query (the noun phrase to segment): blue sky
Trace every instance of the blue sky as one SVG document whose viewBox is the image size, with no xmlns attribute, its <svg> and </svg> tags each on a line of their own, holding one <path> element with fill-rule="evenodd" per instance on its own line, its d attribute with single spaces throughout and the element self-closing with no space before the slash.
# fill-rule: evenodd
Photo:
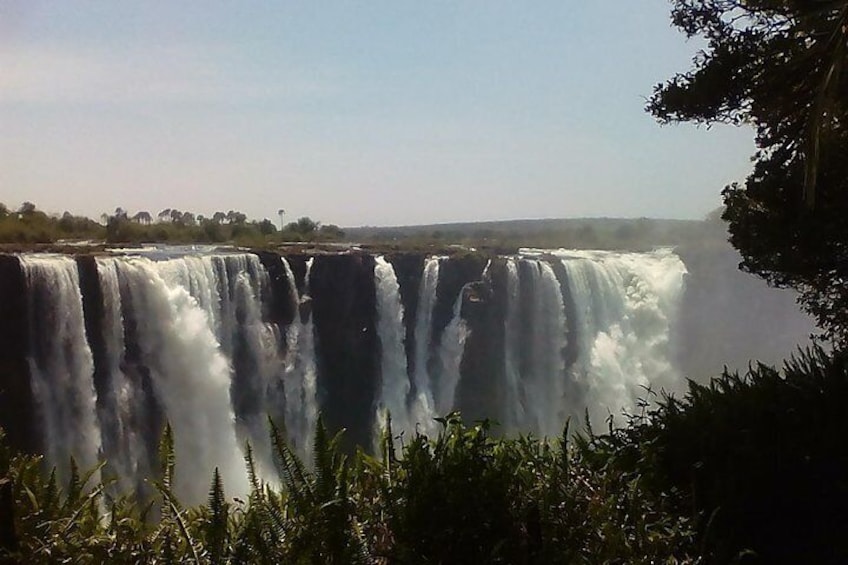
<svg viewBox="0 0 848 565">
<path fill-rule="evenodd" d="M 720 204 L 720 188 L 748 174 L 753 146 L 751 130 L 717 127 L 709 130 L 688 125 L 660 127 L 642 109 L 655 84 L 688 67 L 698 46 L 670 28 L 666 0 L 548 1 L 310 1 L 296 2 L 0 0 L 0 200 L 13 207 L 28 199 L 49 212 L 71 211 L 96 217 L 117 207 L 156 212 L 168 206 L 204 214 L 236 208 L 255 218 L 276 218 L 276 209 L 342 225 L 386 225 L 523 218 L 601 216 L 699 218 Z"/>
</svg>

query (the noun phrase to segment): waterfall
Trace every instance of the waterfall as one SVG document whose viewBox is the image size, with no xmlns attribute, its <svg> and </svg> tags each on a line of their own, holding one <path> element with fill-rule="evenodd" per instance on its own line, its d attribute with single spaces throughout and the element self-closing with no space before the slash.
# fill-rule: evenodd
<svg viewBox="0 0 848 565">
<path fill-rule="evenodd" d="M 436 414 L 444 416 L 456 408 L 455 403 L 456 390 L 460 380 L 460 368 L 466 340 L 469 334 L 467 323 L 461 318 L 461 312 L 465 288 L 464 286 L 455 300 L 452 311 L 452 317 L 442 334 L 438 351 L 439 369 L 435 398 Z"/>
<path fill-rule="evenodd" d="M 646 396 L 646 388 L 674 391 L 682 388 L 682 382 L 671 361 L 670 338 L 683 288 L 683 278 L 686 270 L 681 260 L 668 249 L 647 253 L 581 252 L 558 252 L 566 271 L 577 323 L 578 357 L 571 371 L 571 378 L 582 384 L 586 392 L 584 403 L 595 422 L 625 410 L 633 410 L 637 399 Z"/>
<path fill-rule="evenodd" d="M 81 469 L 89 469 L 96 464 L 101 446 L 100 432 L 96 417 L 96 400 L 93 378 L 94 367 L 92 354 L 86 338 L 79 274 L 75 260 L 67 257 L 47 255 L 22 255 L 19 259 L 26 279 L 30 334 L 29 338 L 30 346 L 29 362 L 32 387 L 43 426 L 47 461 L 56 466 L 62 479 L 68 477 L 70 457 L 74 456 Z"/>
<path fill-rule="evenodd" d="M 273 472 L 273 463 L 267 417 L 276 413 L 274 402 L 278 400 L 273 391 L 279 389 L 283 378 L 284 362 L 282 355 L 281 332 L 276 325 L 265 321 L 263 313 L 265 300 L 269 284 L 267 273 L 255 255 L 213 257 L 219 268 L 218 285 L 221 296 L 222 341 L 223 351 L 231 361 L 234 371 L 230 391 L 240 442 L 250 441 L 264 476 L 270 476 Z"/>
<path fill-rule="evenodd" d="M 318 416 L 317 385 L 317 372 L 314 325 L 311 306 L 310 285 L 311 272 L 314 258 L 307 259 L 303 297 L 298 297 L 293 274 L 289 264 L 284 260 L 284 267 L 291 283 L 290 298 L 296 301 L 295 318 L 291 325 L 287 338 L 291 354 L 288 358 L 284 384 L 286 404 L 285 419 L 289 437 L 300 454 L 308 459 L 311 454 L 311 447 Z"/>
<path fill-rule="evenodd" d="M 158 467 L 156 447 L 166 420 L 174 430 L 177 453 L 176 493 L 188 503 L 204 500 L 213 467 L 220 468 L 229 494 L 237 496 L 248 489 L 243 460 L 243 442 L 251 442 L 262 478 L 271 481 L 276 474 L 267 429 L 267 415 L 282 423 L 297 452 L 309 461 L 318 412 L 318 361 L 338 363 L 360 331 L 358 323 L 328 336 L 319 361 L 312 312 L 312 259 L 307 259 L 303 294 L 299 294 L 290 262 L 246 253 L 185 250 L 186 256 L 158 250 L 147 258 L 141 254 L 95 258 L 97 289 L 91 263 L 57 255 L 21 255 L 20 262 L 26 285 L 29 325 L 28 363 L 46 459 L 65 474 L 72 454 L 84 468 L 93 465 L 101 454 L 109 461 L 105 471 L 117 478 L 120 490 L 149 493 L 148 479 Z M 683 383 L 672 361 L 670 341 L 683 292 L 684 264 L 670 249 L 644 253 L 524 250 L 504 261 L 488 261 L 482 274 L 448 264 L 463 258 L 425 258 L 418 288 L 402 288 L 406 280 L 384 256 L 375 257 L 373 276 L 376 304 L 373 314 L 379 342 L 373 351 L 356 351 L 356 359 L 368 359 L 367 375 L 354 371 L 340 383 L 350 391 L 376 391 L 327 418 L 363 437 L 378 437 L 389 411 L 396 433 L 437 433 L 435 418 L 458 408 L 503 407 L 498 417 L 506 431 L 558 435 L 567 416 L 582 418 L 586 409 L 596 426 L 610 414 L 633 409 L 647 387 L 677 391 Z M 470 279 L 453 300 L 451 317 L 442 332 L 434 332 L 435 316 L 449 315 L 436 307 L 438 286 L 456 289 L 457 275 Z M 405 323 L 402 298 L 418 292 L 414 324 Z M 474 382 L 491 388 L 476 405 Z M 486 381 L 482 372 L 493 369 L 499 377 Z M 481 299 L 472 304 L 462 299 L 478 292 Z M 360 270 L 362 257 L 350 256 Z"/>
<path fill-rule="evenodd" d="M 525 410 L 521 387 L 521 378 L 519 366 L 518 353 L 521 347 L 519 339 L 520 311 L 520 293 L 517 259 L 511 258 L 506 262 L 507 276 L 507 299 L 506 315 L 504 323 L 505 344 L 504 342 L 505 384 L 504 397 L 507 401 L 504 423 L 506 430 L 512 432 L 521 430 L 524 424 L 525 416 Z"/>
<path fill-rule="evenodd" d="M 98 397 L 98 415 L 103 437 L 104 454 L 107 458 L 109 470 L 116 474 L 121 488 L 126 492 L 142 489 L 141 481 L 148 476 L 154 463 L 145 451 L 145 430 L 137 424 L 140 419 L 139 408 L 144 405 L 143 393 L 125 373 L 122 367 L 125 361 L 124 354 L 126 348 L 118 265 L 114 258 L 96 258 L 96 264 L 103 305 L 102 331 L 106 358 L 106 386 L 102 387 L 104 392 L 104 398 Z M 158 438 L 147 438 L 152 441 Z"/>
<path fill-rule="evenodd" d="M 564 351 L 566 344 L 566 324 L 565 311 L 560 284 L 550 264 L 543 260 L 533 260 L 531 264 L 530 290 L 532 294 L 529 361 L 530 365 L 529 374 L 522 375 L 522 386 L 528 422 L 532 430 L 544 435 L 558 435 L 565 420 L 565 372 Z"/>
<path fill-rule="evenodd" d="M 213 330 L 214 322 L 198 300 L 177 281 L 187 282 L 179 274 L 187 263 L 182 261 L 156 263 L 146 258 L 130 258 L 117 263 L 119 276 L 133 306 L 140 361 L 149 373 L 154 393 L 173 429 L 177 454 L 176 492 L 187 502 L 196 503 L 205 499 L 210 468 L 219 467 L 228 493 L 237 496 L 247 493 L 247 486 L 242 455 L 236 435 L 234 413 L 230 403 L 232 371 Z M 212 279 L 205 276 L 188 279 L 200 296 L 212 296 Z"/>
<path fill-rule="evenodd" d="M 380 361 L 381 383 L 376 409 L 375 428 L 375 446 L 379 447 L 382 432 L 385 427 L 387 412 L 391 415 L 394 434 L 404 432 L 410 435 L 414 430 L 414 424 L 410 419 L 407 401 L 411 388 L 407 367 L 406 351 L 404 345 L 405 337 L 404 314 L 398 281 L 393 266 L 382 256 L 377 256 L 374 269 L 377 303 L 377 325 L 381 355 Z"/>
<path fill-rule="evenodd" d="M 412 400 L 411 419 L 414 424 L 420 427 L 422 432 L 429 433 L 436 429 L 433 419 L 438 415 L 435 409 L 433 390 L 428 366 L 430 358 L 432 333 L 432 320 L 439 277 L 440 258 L 432 257 L 426 260 L 419 288 L 419 296 L 415 328 L 415 360 L 413 377 L 414 389 L 414 396 Z"/>
</svg>

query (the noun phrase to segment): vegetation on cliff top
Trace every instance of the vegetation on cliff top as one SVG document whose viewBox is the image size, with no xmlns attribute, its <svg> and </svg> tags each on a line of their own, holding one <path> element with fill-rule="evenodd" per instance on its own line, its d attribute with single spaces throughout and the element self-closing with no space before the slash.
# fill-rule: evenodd
<svg viewBox="0 0 848 565">
<path fill-rule="evenodd" d="M 235 211 L 217 212 L 208 218 L 191 212 L 172 209 L 163 210 L 155 217 L 143 210 L 132 215 L 120 207 L 112 214 L 104 214 L 99 222 L 65 212 L 62 216 L 53 216 L 39 210 L 31 202 L 26 202 L 14 212 L 0 202 L 0 243 L 54 243 L 61 240 L 90 240 L 111 243 L 232 243 L 245 246 L 261 247 L 281 242 L 320 241 L 338 241 L 345 233 L 336 225 L 324 225 L 307 217 L 288 223 L 280 231 L 271 220 L 248 220 L 245 214 Z"/>
</svg>

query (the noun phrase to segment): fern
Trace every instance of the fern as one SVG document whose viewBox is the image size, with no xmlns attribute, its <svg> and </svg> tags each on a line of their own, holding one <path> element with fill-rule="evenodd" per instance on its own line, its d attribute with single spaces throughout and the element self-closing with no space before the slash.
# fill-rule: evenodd
<svg viewBox="0 0 848 565">
<path fill-rule="evenodd" d="M 221 476 L 217 466 L 214 471 L 212 483 L 208 497 L 209 517 L 206 527 L 206 543 L 209 560 L 212 565 L 218 565 L 226 562 L 226 550 L 228 539 L 229 506 L 225 497 Z"/>
</svg>

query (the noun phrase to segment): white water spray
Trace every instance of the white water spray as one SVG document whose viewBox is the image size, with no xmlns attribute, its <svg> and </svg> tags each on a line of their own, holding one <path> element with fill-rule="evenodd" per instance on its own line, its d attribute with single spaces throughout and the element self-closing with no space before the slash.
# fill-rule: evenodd
<svg viewBox="0 0 848 565">
<path fill-rule="evenodd" d="M 176 492 L 188 503 L 197 503 L 206 499 L 209 469 L 219 467 L 229 496 L 243 496 L 248 488 L 241 451 L 236 436 L 233 411 L 230 402 L 231 368 L 217 341 L 209 315 L 183 286 L 168 281 L 161 275 L 160 267 L 169 275 L 172 265 L 155 263 L 146 259 L 137 258 L 119 262 L 119 273 L 133 301 L 142 363 L 149 369 L 155 393 L 173 429 L 177 454 Z"/>
<path fill-rule="evenodd" d="M 670 334 L 682 293 L 685 267 L 680 259 L 669 250 L 660 250 L 649 253 L 624 253 L 577 251 L 558 251 L 567 273 L 570 292 L 574 301 L 579 343 L 577 359 L 571 371 L 571 377 L 581 383 L 586 390 L 585 404 L 595 424 L 624 410 L 634 410 L 637 399 L 646 397 L 646 387 L 675 391 L 683 385 L 671 361 Z"/>
</svg>

